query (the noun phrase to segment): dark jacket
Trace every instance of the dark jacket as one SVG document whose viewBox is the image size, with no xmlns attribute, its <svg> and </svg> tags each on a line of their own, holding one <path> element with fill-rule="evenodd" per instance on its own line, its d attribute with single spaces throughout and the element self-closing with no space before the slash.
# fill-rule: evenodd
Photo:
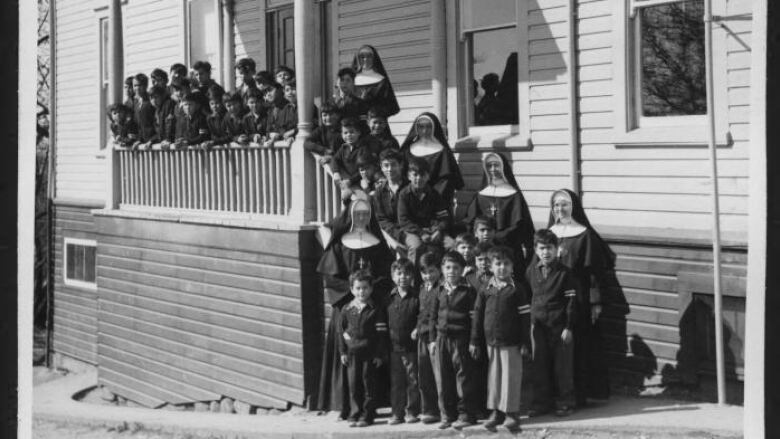
<svg viewBox="0 0 780 439">
<path fill-rule="evenodd" d="M 451 293 L 447 285 L 443 283 L 439 286 L 431 307 L 430 320 L 430 340 L 434 340 L 440 335 L 455 338 L 469 338 L 471 330 L 471 316 L 476 298 L 476 291 L 462 279 L 461 283 L 453 287 Z"/>
<path fill-rule="evenodd" d="M 201 112 L 196 111 L 191 116 L 187 116 L 183 111 L 177 121 L 175 135 L 176 139 L 183 139 L 187 145 L 192 145 L 201 143 L 209 139 L 209 133 L 206 118 Z"/>
<path fill-rule="evenodd" d="M 111 123 L 110 128 L 115 142 L 119 144 L 122 147 L 129 147 L 138 140 L 138 129 L 134 119 L 129 118 L 120 123 Z"/>
<path fill-rule="evenodd" d="M 298 119 L 296 106 L 284 100 L 282 100 L 270 108 L 267 114 L 266 125 L 266 132 L 269 133 L 273 132 L 283 134 L 290 130 L 297 130 Z"/>
<path fill-rule="evenodd" d="M 306 139 L 304 143 L 304 148 L 311 152 L 322 155 L 334 155 L 344 142 L 341 136 L 341 132 L 339 126 L 317 126 Z"/>
<path fill-rule="evenodd" d="M 420 306 L 418 314 L 417 333 L 419 340 L 427 344 L 435 340 L 430 338 L 431 328 L 431 314 L 440 285 L 437 281 L 429 290 L 423 286 L 419 291 L 419 304 Z"/>
<path fill-rule="evenodd" d="M 534 324 L 544 325 L 551 328 L 572 329 L 575 320 L 576 304 L 576 281 L 570 269 L 556 259 L 548 268 L 546 279 L 543 275 L 541 263 L 529 266 L 526 271 L 526 276 L 532 292 L 531 309 L 531 317 Z"/>
<path fill-rule="evenodd" d="M 244 134 L 243 120 L 241 116 L 235 116 L 231 114 L 227 114 L 223 119 L 223 127 L 226 135 L 230 136 L 230 141 L 237 142 L 240 135 Z"/>
<path fill-rule="evenodd" d="M 398 292 L 397 287 L 391 291 L 388 301 L 387 310 L 388 326 L 393 352 L 416 352 L 416 341 L 412 340 L 411 335 L 412 331 L 416 329 L 420 304 L 418 293 L 415 288 L 410 288 L 403 299 Z"/>
<path fill-rule="evenodd" d="M 387 319 L 385 311 L 382 306 L 376 306 L 368 300 L 360 312 L 351 303 L 346 305 L 342 311 L 340 326 L 343 333 L 348 335 L 349 341 L 342 336 L 339 341 L 339 350 L 341 355 L 362 355 L 375 358 L 384 358 L 387 352 L 386 346 L 387 342 Z"/>
<path fill-rule="evenodd" d="M 213 142 L 218 145 L 227 144 L 232 140 L 231 137 L 227 131 L 225 125 L 228 116 L 224 108 L 222 111 L 210 114 L 207 118 L 207 125 Z"/>
<path fill-rule="evenodd" d="M 484 339 L 487 345 L 501 347 L 523 345 L 530 347 L 530 308 L 528 288 L 523 282 L 511 280 L 504 286 L 499 288 L 496 278 L 492 278 L 479 291 L 475 302 L 474 313 L 471 335 L 471 343 L 479 347 Z"/>
<path fill-rule="evenodd" d="M 416 191 L 412 189 L 412 185 L 408 185 L 399 192 L 398 209 L 398 220 L 400 227 L 404 232 L 419 235 L 424 232 L 431 233 L 436 230 L 445 231 L 449 229 L 451 216 L 446 204 L 439 194 L 427 185 Z"/>
<path fill-rule="evenodd" d="M 387 183 L 377 186 L 372 197 L 372 209 L 382 230 L 398 241 L 402 243 L 402 229 L 399 222 L 398 215 L 398 200 L 401 192 L 408 182 L 403 179 L 398 189 L 394 194 Z"/>
<path fill-rule="evenodd" d="M 155 134 L 153 141 L 158 142 L 166 141 L 171 142 L 175 141 L 176 118 L 176 103 L 171 99 L 166 97 L 158 108 L 156 108 L 154 116 Z"/>
<path fill-rule="evenodd" d="M 266 129 L 266 118 L 264 114 L 255 115 L 249 112 L 243 117 L 242 125 L 243 123 L 243 134 L 250 136 L 257 134 L 263 136 L 267 134 Z"/>
<path fill-rule="evenodd" d="M 136 104 L 134 114 L 135 121 L 138 127 L 139 135 L 139 139 L 141 143 L 145 143 L 153 139 L 155 135 L 155 110 L 148 97 L 146 99 L 136 98 Z"/>
<path fill-rule="evenodd" d="M 341 174 L 342 179 L 347 180 L 351 180 L 356 177 L 359 177 L 359 172 L 357 164 L 357 159 L 362 150 L 367 150 L 378 156 L 380 151 L 380 144 L 373 138 L 367 135 L 362 135 L 354 145 L 343 144 L 334 155 L 331 165 L 333 172 L 337 172 Z"/>
</svg>

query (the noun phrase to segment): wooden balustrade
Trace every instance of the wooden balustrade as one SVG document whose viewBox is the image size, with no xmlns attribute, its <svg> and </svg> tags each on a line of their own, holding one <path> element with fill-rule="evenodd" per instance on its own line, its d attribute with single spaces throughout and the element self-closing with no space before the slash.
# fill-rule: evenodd
<svg viewBox="0 0 780 439">
<path fill-rule="evenodd" d="M 162 150 L 156 146 L 152 149 L 135 151 L 127 150 L 117 150 L 120 176 L 119 182 L 120 206 L 132 206 L 222 212 L 239 212 L 264 215 L 288 215 L 291 204 L 290 148 L 286 142 L 277 142 L 276 146 L 268 148 L 236 145 L 212 149 Z"/>
<path fill-rule="evenodd" d="M 312 153 L 315 159 L 316 205 L 316 221 L 320 223 L 326 223 L 339 214 L 342 208 L 341 193 L 339 185 L 334 181 L 332 171 L 329 165 L 320 165 L 320 160 L 323 156 Z"/>
</svg>

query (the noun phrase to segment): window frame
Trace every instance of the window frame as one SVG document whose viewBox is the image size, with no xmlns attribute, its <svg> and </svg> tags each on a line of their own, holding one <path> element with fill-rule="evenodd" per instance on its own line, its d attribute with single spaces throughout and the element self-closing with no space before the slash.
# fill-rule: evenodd
<svg viewBox="0 0 780 439">
<path fill-rule="evenodd" d="M 98 76 L 96 83 L 98 84 L 98 113 L 99 121 L 97 135 L 98 153 L 103 154 L 108 148 L 111 138 L 108 120 L 107 106 L 113 103 L 108 102 L 109 89 L 108 68 L 110 47 L 108 47 L 111 41 L 106 41 L 110 36 L 110 27 L 107 8 L 108 7 L 94 10 L 95 15 L 97 38 L 97 67 L 96 71 Z M 104 36 L 104 22 L 106 34 Z"/>
<path fill-rule="evenodd" d="M 72 279 L 68 277 L 68 253 L 67 249 L 68 245 L 75 245 L 85 247 L 94 247 L 97 251 L 97 244 L 96 240 L 67 237 L 63 237 L 63 245 L 62 249 L 63 257 L 62 275 L 64 284 L 68 286 L 75 287 L 95 291 L 97 290 L 97 253 L 96 251 L 95 264 L 95 282 L 89 282 L 78 279 Z"/>
<path fill-rule="evenodd" d="M 641 105 L 639 84 L 641 79 L 639 68 L 638 34 L 640 27 L 637 13 L 641 8 L 679 2 L 685 0 L 627 0 L 613 2 L 615 29 L 613 33 L 614 45 L 613 57 L 615 92 L 613 143 L 619 146 L 665 145 L 696 146 L 708 144 L 707 125 L 707 114 L 684 116 L 648 117 L 641 116 Z M 715 111 L 715 120 L 716 143 L 720 145 L 730 145 L 731 141 L 728 123 L 726 48 L 726 37 L 724 29 L 713 27 L 713 56 L 714 108 L 708 108 L 707 111 Z M 725 0 L 713 0 L 713 15 L 725 15 Z"/>
<path fill-rule="evenodd" d="M 212 63 L 211 79 L 220 84 L 224 84 L 224 77 L 227 67 L 228 67 L 232 73 L 233 66 L 225 66 L 224 65 L 224 21 L 223 0 L 209 0 L 214 4 L 218 31 L 218 43 L 217 58 L 216 62 Z M 193 0 L 182 0 L 184 30 L 183 35 L 184 38 L 183 43 L 184 63 L 189 72 L 194 62 L 192 51 L 192 42 L 191 38 L 192 34 L 191 24 L 192 24 L 191 16 Z"/>
</svg>

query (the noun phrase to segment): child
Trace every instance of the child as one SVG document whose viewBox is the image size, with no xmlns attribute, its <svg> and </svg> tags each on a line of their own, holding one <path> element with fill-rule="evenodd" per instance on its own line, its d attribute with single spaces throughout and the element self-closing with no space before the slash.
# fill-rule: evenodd
<svg viewBox="0 0 780 439">
<path fill-rule="evenodd" d="M 437 294 L 440 283 L 440 270 L 441 258 L 437 252 L 426 252 L 420 258 L 420 275 L 422 283 L 419 293 L 419 307 L 417 329 L 418 383 L 421 399 L 422 423 L 431 424 L 440 421 L 438 401 L 438 367 L 434 357 L 429 350 L 429 344 L 435 341 L 430 335 L 430 317 L 433 301 Z"/>
<path fill-rule="evenodd" d="M 150 76 L 152 88 L 157 86 L 161 86 L 165 89 L 168 85 L 168 74 L 163 70 L 159 68 L 156 68 L 151 72 Z"/>
<path fill-rule="evenodd" d="M 341 137 L 341 128 L 340 123 L 341 117 L 338 108 L 330 102 L 326 102 L 322 106 L 320 113 L 321 124 L 313 129 L 311 133 L 304 142 L 304 148 L 309 151 L 321 155 L 320 164 L 323 165 L 330 163 L 334 154 L 341 146 L 344 143 Z"/>
<path fill-rule="evenodd" d="M 131 115 L 135 107 L 135 94 L 133 90 L 133 76 L 128 76 L 130 77 L 125 78 L 124 85 L 124 99 L 123 104 L 131 109 Z"/>
<path fill-rule="evenodd" d="M 467 280 L 477 291 L 487 283 L 492 275 L 490 271 L 490 260 L 488 257 L 488 253 L 493 246 L 490 242 L 478 242 L 473 251 L 474 259 L 474 264 L 475 270 L 465 275 Z"/>
<path fill-rule="evenodd" d="M 242 58 L 235 64 L 236 75 L 241 81 L 236 87 L 236 91 L 242 98 L 245 104 L 246 103 L 250 90 L 258 90 L 254 78 L 256 67 L 255 61 L 251 58 Z"/>
<path fill-rule="evenodd" d="M 393 425 L 405 422 L 410 423 L 415 423 L 419 421 L 420 406 L 420 394 L 418 388 L 418 370 L 416 340 L 417 336 L 417 324 L 420 305 L 417 289 L 411 284 L 414 276 L 414 265 L 410 260 L 403 258 L 392 263 L 391 274 L 393 281 L 396 286 L 391 292 L 387 307 L 388 325 L 392 349 L 390 355 L 392 417 L 388 424 Z"/>
<path fill-rule="evenodd" d="M 400 146 L 397 140 L 390 131 L 386 117 L 377 110 L 372 108 L 368 110 L 367 117 L 371 136 L 377 139 L 380 143 L 382 151 L 389 149 L 399 150 Z"/>
<path fill-rule="evenodd" d="M 344 143 L 335 154 L 331 163 L 333 174 L 333 179 L 341 184 L 342 189 L 347 189 L 350 185 L 352 180 L 359 176 L 357 165 L 357 158 L 362 150 L 367 150 L 372 153 L 378 155 L 379 153 L 379 144 L 372 138 L 363 134 L 362 126 L 359 120 L 352 118 L 346 118 L 341 121 L 341 132 Z"/>
<path fill-rule="evenodd" d="M 261 97 L 259 91 L 250 89 L 245 99 L 248 111 L 243 120 L 243 134 L 247 137 L 240 139 L 249 142 L 253 142 L 258 144 L 262 143 L 266 133 L 266 115 L 265 110 L 261 103 Z"/>
<path fill-rule="evenodd" d="M 541 229 L 534 234 L 534 250 L 538 259 L 538 263 L 530 265 L 525 272 L 532 291 L 531 316 L 533 327 L 533 362 L 534 384 L 533 399 L 529 416 L 536 416 L 548 412 L 554 405 L 556 416 L 567 416 L 571 414 L 574 401 L 573 386 L 573 338 L 572 329 L 575 321 L 576 303 L 576 282 L 570 269 L 558 261 L 558 237 L 548 229 Z"/>
<path fill-rule="evenodd" d="M 484 242 L 493 243 L 496 231 L 495 220 L 492 218 L 484 216 L 478 216 L 474 219 L 473 230 L 474 235 L 480 243 Z"/>
<path fill-rule="evenodd" d="M 112 132 L 114 145 L 123 148 L 135 147 L 138 142 L 138 133 L 137 126 L 132 117 L 132 110 L 124 104 L 113 104 L 108 107 L 107 113 L 110 123 L 110 128 Z"/>
<path fill-rule="evenodd" d="M 197 89 L 205 96 L 207 96 L 210 88 L 215 85 L 219 85 L 211 78 L 212 66 L 208 61 L 197 61 L 193 66 L 193 75 L 198 84 Z"/>
<path fill-rule="evenodd" d="M 211 112 L 207 117 L 207 123 L 211 139 L 204 144 L 208 149 L 216 145 L 228 145 L 231 140 L 231 136 L 228 132 L 225 125 L 227 118 L 227 112 L 223 102 L 223 97 L 224 93 L 222 87 L 215 83 L 210 86 L 208 92 L 209 105 Z"/>
<path fill-rule="evenodd" d="M 170 80 L 169 93 L 173 95 L 173 84 L 175 80 L 186 80 L 189 85 L 189 80 L 187 77 L 187 67 L 180 63 L 176 63 L 170 66 L 169 73 Z"/>
<path fill-rule="evenodd" d="M 484 355 L 481 346 L 486 345 L 488 362 L 487 387 L 488 391 L 487 408 L 493 412 L 483 426 L 492 431 L 506 418 L 505 428 L 513 432 L 519 431 L 519 419 L 523 358 L 528 356 L 530 345 L 530 309 L 527 285 L 513 278 L 513 253 L 509 248 L 500 246 L 490 250 L 489 255 L 493 275 L 488 284 L 479 290 L 474 309 L 474 315 L 469 349 L 476 360 Z"/>
<path fill-rule="evenodd" d="M 474 360 L 468 350 L 471 327 L 471 315 L 476 297 L 476 291 L 461 278 L 465 262 L 460 254 L 449 249 L 442 258 L 441 267 L 444 281 L 439 287 L 431 305 L 429 338 L 434 341 L 429 344 L 429 350 L 436 360 L 439 372 L 439 406 L 442 418 L 440 429 L 452 427 L 459 429 L 476 423 L 477 409 L 476 381 Z"/>
<path fill-rule="evenodd" d="M 344 118 L 359 118 L 366 114 L 367 109 L 364 101 L 357 96 L 354 82 L 356 74 L 354 70 L 348 67 L 339 70 L 337 74 L 337 81 L 333 98 L 334 104 L 338 107 Z"/>
<path fill-rule="evenodd" d="M 377 156 L 373 153 L 367 150 L 362 150 L 359 154 L 356 161 L 358 172 L 358 176 L 353 181 L 351 189 L 353 193 L 359 190 L 369 196 L 373 196 L 375 193 L 375 186 L 377 181 L 381 178 L 381 174 L 378 169 L 378 163 Z"/>
<path fill-rule="evenodd" d="M 478 241 L 471 233 L 460 233 L 455 240 L 455 250 L 463 256 L 466 263 L 466 267 L 463 274 L 464 277 L 471 273 L 476 271 L 474 256 L 474 249 Z"/>
<path fill-rule="evenodd" d="M 376 368 L 382 365 L 386 350 L 385 345 L 387 337 L 387 320 L 383 308 L 374 304 L 370 298 L 373 288 L 373 276 L 366 271 L 357 271 L 350 274 L 349 285 L 354 298 L 345 308 L 341 315 L 342 338 L 340 342 L 340 358 L 343 365 L 347 366 L 351 409 L 349 419 L 351 427 L 365 427 L 373 423 L 376 407 Z"/>
<path fill-rule="evenodd" d="M 184 96 L 190 93 L 190 81 L 186 78 L 174 78 L 171 82 L 170 88 L 172 92 L 171 93 L 171 97 L 176 104 L 175 111 L 175 115 L 178 119 L 183 111 L 182 107 L 183 107 Z"/>
<path fill-rule="evenodd" d="M 439 245 L 443 243 L 445 247 L 452 247 L 453 239 L 446 234 L 450 224 L 450 213 L 445 202 L 437 192 L 427 185 L 429 168 L 427 161 L 415 157 L 409 162 L 407 174 L 410 184 L 400 191 L 398 205 L 398 218 L 399 224 L 404 234 L 404 242 L 408 250 L 409 259 L 417 261 L 419 248 L 424 244 L 432 244 Z"/>
<path fill-rule="evenodd" d="M 171 143 L 175 140 L 175 113 L 176 103 L 169 97 L 166 89 L 161 83 L 152 87 L 150 94 L 151 102 L 155 110 L 154 118 L 155 130 L 155 135 L 150 141 L 150 143 L 160 143 L 163 149 L 167 149 Z"/>
<path fill-rule="evenodd" d="M 378 222 L 384 233 L 396 242 L 389 242 L 390 246 L 398 252 L 406 253 L 404 244 L 403 234 L 398 219 L 398 193 L 406 186 L 407 182 L 402 173 L 403 162 L 400 153 L 392 149 L 385 149 L 380 154 L 380 166 L 384 179 L 377 184 L 372 199 L 373 208 Z"/>
<path fill-rule="evenodd" d="M 265 101 L 269 106 L 266 123 L 267 141 L 266 146 L 273 146 L 273 142 L 280 140 L 284 140 L 291 146 L 297 131 L 297 110 L 289 101 L 285 99 L 283 92 L 283 88 L 279 83 L 275 83 L 265 91 Z"/>
<path fill-rule="evenodd" d="M 134 113 L 134 119 L 138 127 L 139 143 L 146 144 L 155 136 L 154 121 L 154 115 L 155 111 L 151 104 L 148 92 L 148 77 L 142 73 L 138 73 L 133 78 L 133 87 L 136 103 Z"/>
<path fill-rule="evenodd" d="M 243 131 L 243 101 L 241 95 L 237 93 L 226 93 L 223 97 L 223 102 L 226 109 L 226 114 L 223 120 L 225 134 L 229 136 L 230 141 L 244 145 L 248 144 L 248 136 Z"/>
<path fill-rule="evenodd" d="M 295 74 L 292 69 L 283 65 L 279 65 L 274 71 L 274 76 L 275 80 L 278 84 L 283 85 L 289 81 L 295 78 Z"/>
<path fill-rule="evenodd" d="M 184 97 L 181 116 L 177 119 L 175 135 L 175 143 L 177 148 L 184 148 L 188 146 L 197 146 L 209 139 L 209 133 L 206 118 L 200 110 L 197 96 L 191 92 Z"/>
</svg>

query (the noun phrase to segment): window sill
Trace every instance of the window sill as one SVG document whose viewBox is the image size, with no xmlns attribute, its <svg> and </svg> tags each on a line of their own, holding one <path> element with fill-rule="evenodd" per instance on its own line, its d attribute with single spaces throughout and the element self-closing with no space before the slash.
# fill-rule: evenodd
<svg viewBox="0 0 780 439">
<path fill-rule="evenodd" d="M 707 125 L 689 125 L 687 126 L 664 126 L 642 127 L 626 132 L 619 132 L 617 129 L 611 142 L 617 146 L 622 147 L 659 146 L 708 146 Z M 716 132 L 716 143 L 718 147 L 727 147 L 732 146 L 733 142 L 730 132 Z"/>
</svg>

